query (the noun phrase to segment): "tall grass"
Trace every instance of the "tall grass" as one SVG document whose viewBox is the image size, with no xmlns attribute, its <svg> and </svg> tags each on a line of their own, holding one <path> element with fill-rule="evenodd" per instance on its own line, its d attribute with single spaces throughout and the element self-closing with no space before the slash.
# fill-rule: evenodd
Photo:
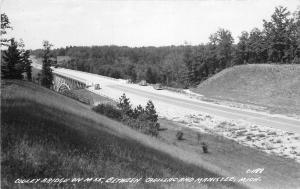
<svg viewBox="0 0 300 189">
<path fill-rule="evenodd" d="M 34 85 L 17 82 L 10 82 L 2 85 L 1 112 L 1 136 L 2 142 L 1 146 L 2 150 L 1 157 L 1 178 L 2 188 L 17 188 L 21 187 L 26 188 L 56 188 L 56 186 L 42 184 L 30 185 L 18 185 L 13 183 L 16 178 L 39 178 L 106 177 L 206 177 L 218 176 L 211 172 L 193 165 L 171 157 L 171 156 L 157 150 L 144 145 L 127 137 L 122 137 L 117 133 L 107 129 L 105 119 L 101 122 L 86 117 L 84 113 L 77 113 L 88 109 L 83 105 L 75 101 L 71 100 Z M 87 184 L 81 183 L 74 186 L 62 184 L 58 187 L 81 188 L 157 188 L 171 187 L 167 184 L 148 184 L 142 182 L 136 185 L 122 184 L 124 185 L 112 184 Z M 197 187 L 208 187 L 217 188 L 238 187 L 231 183 L 224 186 L 217 183 L 211 183 L 205 186 L 199 185 Z M 61 104 L 62 100 L 66 104 Z M 100 115 L 99 120 L 103 119 Z M 74 108 L 75 110 L 69 111 Z"/>
</svg>

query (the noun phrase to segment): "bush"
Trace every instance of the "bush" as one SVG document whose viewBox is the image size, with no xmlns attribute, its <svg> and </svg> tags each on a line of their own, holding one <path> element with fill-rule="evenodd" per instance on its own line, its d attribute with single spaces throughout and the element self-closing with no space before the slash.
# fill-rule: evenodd
<svg viewBox="0 0 300 189">
<path fill-rule="evenodd" d="M 182 140 L 183 138 L 183 132 L 182 131 L 178 131 L 176 134 L 177 141 L 178 140 Z"/>
<path fill-rule="evenodd" d="M 202 145 L 203 153 L 208 153 L 208 147 L 207 143 L 203 142 L 200 144 Z"/>
<path fill-rule="evenodd" d="M 122 118 L 122 116 L 121 111 L 114 106 L 110 104 L 100 104 L 94 107 L 93 108 L 94 111 L 101 114 L 113 119 L 116 120 L 120 121 Z"/>
</svg>

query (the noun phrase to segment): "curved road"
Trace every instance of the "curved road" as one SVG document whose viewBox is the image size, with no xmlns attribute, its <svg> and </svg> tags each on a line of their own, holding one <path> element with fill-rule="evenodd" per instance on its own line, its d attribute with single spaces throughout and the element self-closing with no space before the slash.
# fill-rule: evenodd
<svg viewBox="0 0 300 189">
<path fill-rule="evenodd" d="M 173 108 L 182 109 L 182 111 L 189 110 L 196 112 L 203 112 L 208 114 L 222 117 L 230 119 L 241 120 L 245 120 L 250 122 L 254 124 L 266 126 L 275 128 L 290 132 L 294 132 L 300 134 L 300 120 L 289 118 L 284 116 L 274 115 L 266 113 L 258 112 L 235 108 L 225 106 L 206 102 L 186 97 L 183 95 L 167 91 L 158 91 L 153 89 L 149 87 L 143 87 L 135 85 L 130 84 L 126 84 L 115 79 L 89 73 L 78 71 L 65 69 L 61 68 L 55 69 L 53 67 L 53 72 L 64 74 L 69 77 L 73 77 L 73 79 L 79 78 L 88 82 L 93 83 L 100 83 L 102 89 L 98 91 L 93 91 L 99 93 L 111 95 L 114 94 L 115 98 L 123 93 L 130 94 L 127 96 L 132 96 L 130 99 L 134 101 L 138 99 L 146 101 L 149 99 L 153 100 L 155 103 L 160 101 L 160 106 L 167 106 L 172 109 Z M 32 65 L 40 70 L 40 66 L 36 64 Z"/>
<path fill-rule="evenodd" d="M 209 114 L 227 118 L 232 119 L 240 119 L 248 121 L 255 124 L 260 125 L 271 127 L 279 129 L 286 131 L 295 132 L 300 134 L 300 120 L 276 116 L 276 115 L 269 114 L 250 111 L 223 106 L 215 104 L 198 101 L 197 103 L 193 100 L 185 99 L 181 99 L 174 97 L 170 96 L 166 96 L 145 91 L 137 89 L 133 89 L 129 87 L 118 85 L 111 85 L 106 87 L 108 87 L 121 90 L 127 93 L 133 93 L 153 100 L 158 99 L 168 103 L 174 105 L 195 110 L 197 111 L 204 112 Z"/>
</svg>

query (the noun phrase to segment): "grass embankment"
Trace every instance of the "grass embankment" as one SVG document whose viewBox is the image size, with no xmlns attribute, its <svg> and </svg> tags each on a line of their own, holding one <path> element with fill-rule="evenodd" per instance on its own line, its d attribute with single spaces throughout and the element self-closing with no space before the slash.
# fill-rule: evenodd
<svg viewBox="0 0 300 189">
<path fill-rule="evenodd" d="M 159 139 L 168 144 L 171 144 L 187 151 L 197 153 L 201 159 L 217 166 L 233 175 L 237 175 L 241 177 L 251 177 L 260 176 L 263 180 L 260 182 L 256 182 L 248 183 L 250 187 L 254 188 L 258 187 L 266 189 L 283 189 L 281 188 L 290 189 L 297 188 L 300 184 L 300 164 L 291 159 L 289 159 L 271 154 L 268 154 L 259 150 L 239 144 L 237 142 L 218 135 L 206 133 L 202 133 L 196 130 L 187 127 L 182 124 L 164 119 L 160 119 L 160 123 L 162 131 L 159 132 Z M 265 168 L 262 174 L 248 174 L 245 172 L 249 169 L 253 170 L 257 168 Z M 203 154 L 201 146 L 201 142 L 207 142 L 209 154 Z M 180 130 L 183 134 L 183 140 L 177 140 L 176 133 Z"/>
<path fill-rule="evenodd" d="M 211 177 L 219 176 L 201 167 L 214 169 L 212 165 L 204 164 L 201 158 L 197 158 L 182 150 L 162 143 L 151 137 L 146 136 L 116 122 L 95 113 L 86 105 L 31 83 L 19 81 L 3 81 L 1 99 L 1 137 L 2 141 L 1 166 L 1 188 L 46 188 L 57 187 L 57 185 L 37 184 L 18 185 L 13 183 L 16 178 L 65 178 L 120 177 L 124 178 L 131 177 Z M 75 185 L 61 184 L 60 187 L 83 188 L 189 188 L 242 188 L 232 183 L 215 183 L 186 185 L 150 184 L 141 182 L 135 185 L 119 184 L 80 183 Z"/>
<path fill-rule="evenodd" d="M 281 65 L 259 64 L 236 66 L 224 70 L 205 81 L 196 88 L 192 89 L 194 92 L 202 94 L 208 97 L 244 103 L 248 103 L 267 107 L 270 111 L 274 113 L 295 114 L 300 115 L 300 65 Z"/>
</svg>

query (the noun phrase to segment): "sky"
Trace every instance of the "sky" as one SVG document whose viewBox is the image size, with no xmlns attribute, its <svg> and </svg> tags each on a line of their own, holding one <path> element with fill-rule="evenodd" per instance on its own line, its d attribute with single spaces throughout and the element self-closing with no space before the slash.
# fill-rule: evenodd
<svg viewBox="0 0 300 189">
<path fill-rule="evenodd" d="M 162 0 L 158 1 L 144 0 L 113 0 L 109 1 L 99 0 L 1 0 L 1 13 L 5 12 L 9 17 L 13 30 L 8 32 L 10 36 L 18 39 L 22 38 L 27 48 L 30 49 L 42 48 L 42 40 L 48 40 L 57 48 L 68 46 L 114 45 L 135 47 L 146 46 L 158 46 L 181 45 L 187 42 L 188 44 L 195 45 L 208 42 L 210 35 L 214 33 L 220 28 L 224 28 L 230 30 L 236 42 L 238 42 L 238 37 L 242 31 L 250 31 L 255 27 L 262 28 L 263 19 L 270 20 L 271 16 L 274 11 L 275 7 L 281 5 L 287 7 L 289 11 L 294 12 L 300 5 L 300 0 L 185 0 Z"/>
</svg>

